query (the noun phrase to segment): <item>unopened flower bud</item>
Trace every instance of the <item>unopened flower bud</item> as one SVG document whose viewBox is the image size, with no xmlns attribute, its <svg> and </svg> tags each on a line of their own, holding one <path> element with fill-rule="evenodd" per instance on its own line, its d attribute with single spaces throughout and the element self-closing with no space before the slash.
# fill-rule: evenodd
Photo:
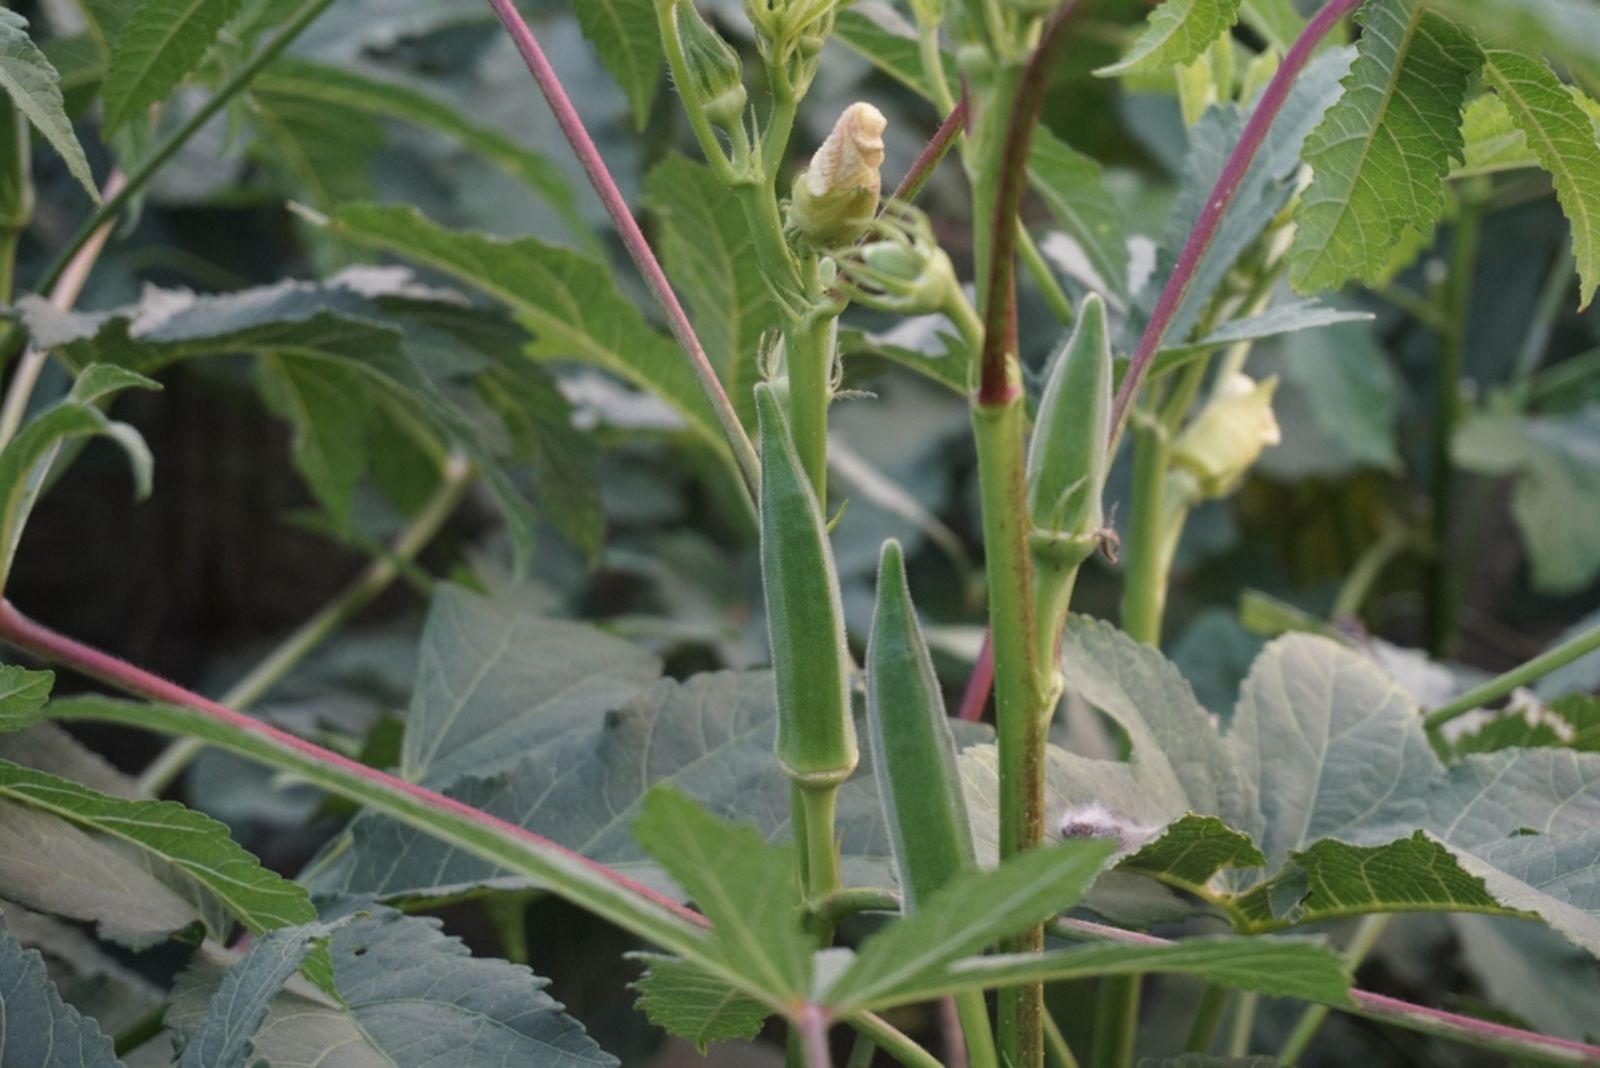
<svg viewBox="0 0 1600 1068">
<path fill-rule="evenodd" d="M 682 47 L 688 75 L 695 83 L 691 88 L 701 101 L 705 115 L 714 125 L 727 129 L 739 126 L 747 101 L 747 92 L 743 82 L 741 61 L 737 53 L 701 16 L 692 0 L 680 0 L 674 5 L 673 18 Z"/>
<path fill-rule="evenodd" d="M 788 225 L 809 245 L 818 249 L 838 248 L 853 243 L 869 229 L 877 210 L 881 189 L 880 170 L 884 154 L 882 135 L 888 121 L 878 109 L 867 103 L 856 103 L 847 108 L 804 172 L 795 181 Z"/>
<path fill-rule="evenodd" d="M 1218 393 L 1174 442 L 1173 455 L 1178 465 L 1193 477 L 1201 498 L 1223 497 L 1242 479 L 1266 447 L 1281 443 L 1281 433 L 1272 410 L 1272 400 L 1277 384 L 1276 376 L 1259 383 L 1244 374 L 1233 374 L 1222 386 Z"/>
<path fill-rule="evenodd" d="M 950 258 L 937 243 L 926 215 L 911 206 L 894 202 L 868 228 L 868 240 L 840 261 L 838 289 L 852 301 L 875 310 L 907 315 L 929 314 L 943 309 L 959 284 Z"/>
</svg>

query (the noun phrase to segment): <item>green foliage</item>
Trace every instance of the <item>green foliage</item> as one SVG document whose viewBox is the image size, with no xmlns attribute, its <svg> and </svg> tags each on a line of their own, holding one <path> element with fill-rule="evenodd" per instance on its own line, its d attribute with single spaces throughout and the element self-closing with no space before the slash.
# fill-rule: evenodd
<svg viewBox="0 0 1600 1068">
<path fill-rule="evenodd" d="M 1356 60 L 1344 84 L 1345 92 L 1305 145 L 1305 159 L 1315 175 L 1295 214 L 1298 229 L 1289 274 L 1294 285 L 1303 292 L 1336 287 L 1351 279 L 1374 280 L 1406 233 L 1430 231 L 1442 215 L 1445 202 L 1443 180 L 1462 153 L 1461 122 L 1468 84 L 1479 63 L 1477 47 L 1459 27 L 1416 0 L 1373 0 L 1361 8 L 1363 31 Z"/>
<path fill-rule="evenodd" d="M 798 854 L 793 841 L 770 846 L 751 825 L 732 825 L 717 819 L 689 798 L 667 787 L 656 787 L 645 797 L 639 818 L 634 823 L 634 835 L 680 885 L 712 924 L 711 952 L 724 978 L 776 1010 L 806 999 L 810 992 L 811 946 L 801 924 L 802 905 Z"/>
<path fill-rule="evenodd" d="M 1018 854 L 990 871 L 964 871 L 951 878 L 916 911 L 864 942 L 850 966 L 827 988 L 827 1002 L 843 1013 L 920 1001 L 960 987 L 951 985 L 955 962 L 1008 935 L 1069 909 L 1079 900 L 1116 847 L 1107 841 L 1078 841 Z"/>
<path fill-rule="evenodd" d="M 647 122 L 663 68 L 663 51 L 658 33 L 653 0 L 587 0 L 575 7 L 578 22 L 608 70 L 624 90 L 631 107 L 636 127 L 642 130 Z"/>
<path fill-rule="evenodd" d="M 640 954 L 636 957 L 648 965 L 647 973 L 632 987 L 639 993 L 637 1006 L 654 1024 L 693 1043 L 703 1055 L 712 1042 L 754 1039 L 771 1013 L 770 1009 L 759 1001 L 739 993 L 703 970 L 678 959 L 650 954 Z"/>
<path fill-rule="evenodd" d="M 1587 305 L 1600 285 L 1600 144 L 1597 140 L 1594 120 L 1546 65 L 1526 55 L 1497 47 L 1483 50 L 1483 77 L 1507 108 L 1512 125 L 1521 132 L 1538 163 L 1551 174 L 1559 200 L 1571 225 L 1577 268 L 1583 282 L 1582 305 Z"/>
<path fill-rule="evenodd" d="M 17 108 L 61 155 L 73 176 L 94 199 L 98 199 L 98 192 L 82 148 L 74 132 L 65 110 L 56 69 L 29 36 L 27 20 L 9 9 L 0 12 L 0 83 Z"/>
<path fill-rule="evenodd" d="M 32 726 L 43 718 L 43 709 L 54 683 L 54 672 L 29 670 L 9 665 L 0 665 L 0 731 L 16 731 Z"/>
<path fill-rule="evenodd" d="M 108 419 L 95 402 L 128 388 L 159 389 L 155 382 L 112 366 L 87 366 L 69 395 L 28 421 L 0 453 L 0 588 L 11 573 L 17 548 L 27 521 L 47 482 L 50 471 L 63 447 L 76 439 L 107 437 L 120 447 L 131 464 L 137 498 L 148 496 L 151 488 L 152 460 L 142 437 L 129 425 Z"/>
<path fill-rule="evenodd" d="M 1110 296 L 1122 301 L 1128 297 L 1128 271 L 1127 222 L 1122 207 L 1105 187 L 1100 166 L 1043 128 L 1035 135 L 1030 162 L 1030 178 L 1058 225 L 1082 248 Z"/>
<path fill-rule="evenodd" d="M 243 0 L 140 0 L 116 35 L 103 89 L 106 130 L 111 132 L 140 117 L 147 108 L 163 99 L 196 70 L 224 25 L 240 10 Z"/>
<path fill-rule="evenodd" d="M 666 269 L 692 313 L 699 336 L 746 428 L 756 427 L 754 387 L 760 376 L 758 360 L 765 336 L 778 327 L 778 309 L 760 272 L 747 221 L 734 193 L 718 183 L 707 168 L 682 157 L 671 157 L 654 167 L 645 181 L 648 203 L 663 225 L 659 241 Z"/>
<path fill-rule="evenodd" d="M 1565 414 L 1521 416 L 1512 413 L 1486 412 L 1462 423 L 1453 442 L 1453 457 L 1463 468 L 1485 474 L 1513 476 L 1515 483 L 1511 508 L 1532 560 L 1532 576 L 1535 587 L 1552 592 L 1574 591 L 1587 585 L 1600 570 L 1600 518 L 1587 509 L 1572 509 L 1571 502 L 1589 499 L 1596 490 L 1600 471 L 1593 462 L 1594 450 L 1600 442 L 1600 404 L 1592 404 Z"/>
<path fill-rule="evenodd" d="M 605 267 L 579 254 L 529 238 L 510 240 L 445 230 L 410 208 L 357 204 L 343 207 L 332 221 L 333 231 L 360 244 L 388 251 L 447 274 L 503 302 L 537 338 L 528 351 L 537 358 L 590 362 L 644 387 L 668 403 L 706 443 L 722 443 L 721 432 L 693 374 L 675 345 L 646 324 L 636 307 L 622 298 Z"/>
<path fill-rule="evenodd" d="M 415 1065 L 450 1057 L 469 1065 L 483 1063 L 552 1065 L 558 1068 L 593 1068 L 615 1064 L 543 988 L 546 982 L 525 968 L 502 961 L 475 958 L 459 940 L 441 934 L 437 920 L 407 917 L 387 908 L 366 906 L 333 922 L 275 932 L 269 950 L 256 948 L 226 969 L 202 956 L 181 978 L 166 1022 L 184 1047 L 184 1063 L 217 1064 L 209 1052 L 196 1053 L 196 1045 L 231 1022 L 231 1050 L 253 1049 L 255 1058 L 271 1064 L 352 1062 Z M 289 960 L 307 938 L 326 938 L 340 999 L 337 1003 L 293 980 Z M 248 1017 L 231 994 L 247 991 L 257 999 Z"/>
<path fill-rule="evenodd" d="M 1233 25 L 1239 15 L 1241 0 L 1166 0 L 1150 16 L 1149 25 L 1118 63 L 1100 69 L 1096 73 L 1102 76 L 1116 76 L 1141 71 L 1155 71 L 1192 62 Z"/>
<path fill-rule="evenodd" d="M 1580 0 L 1435 0 L 1439 8 L 1466 22 L 1475 24 L 1504 43 L 1557 57 L 1577 70 L 1591 69 L 1600 59 L 1600 11 Z"/>
<path fill-rule="evenodd" d="M 64 1001 L 47 974 L 43 960 L 36 951 L 24 949 L 0 919 L 0 1015 L 6 1022 L 0 1030 L 0 1059 L 41 1068 L 120 1068 L 111 1039 L 101 1032 L 94 1020 L 83 1016 Z"/>
</svg>

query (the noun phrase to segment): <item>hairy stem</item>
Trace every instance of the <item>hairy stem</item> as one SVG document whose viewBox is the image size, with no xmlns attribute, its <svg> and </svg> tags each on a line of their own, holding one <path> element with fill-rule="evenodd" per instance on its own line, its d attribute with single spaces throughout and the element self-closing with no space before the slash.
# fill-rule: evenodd
<svg viewBox="0 0 1600 1068">
<path fill-rule="evenodd" d="M 1336 1010 L 1472 1046 L 1520 1057 L 1563 1063 L 1592 1065 L 1600 1062 L 1600 1046 L 1537 1034 L 1531 1031 L 1416 1005 L 1405 1001 L 1353 988 L 1346 999 L 1332 1006 Z M 1171 944 L 1169 940 L 1090 921 L 1060 918 L 1049 925 L 1052 935 L 1079 941 L 1111 941 L 1145 945 Z M 1244 1000 L 1255 997 L 1246 993 Z"/>
<path fill-rule="evenodd" d="M 806 1005 L 798 1014 L 795 1025 L 799 1035 L 806 1068 L 833 1068 L 828 1039 L 828 1019 L 816 1005 Z"/>
<path fill-rule="evenodd" d="M 1241 992 L 1235 1002 L 1234 1016 L 1230 1028 L 1228 1051 L 1230 1056 L 1238 1058 L 1248 1055 L 1259 1003 L 1259 995 L 1254 992 Z"/>
<path fill-rule="evenodd" d="M 1600 625 L 1564 642 L 1529 661 L 1471 690 L 1452 701 L 1428 713 L 1425 718 L 1426 729 L 1436 730 L 1464 714 L 1508 695 L 1514 690 L 1583 656 L 1600 648 Z"/>
<path fill-rule="evenodd" d="M 221 704 L 241 710 L 255 704 L 328 638 L 394 582 L 407 562 L 413 560 L 434 538 L 456 508 L 471 483 L 474 471 L 469 461 L 454 454 L 444 464 L 437 489 L 396 538 L 387 553 L 372 561 L 353 582 L 291 633 L 274 650 L 222 696 Z M 194 737 L 173 742 L 144 769 L 138 781 L 141 792 L 154 797 L 164 791 L 201 752 L 205 743 Z"/>
<path fill-rule="evenodd" d="M 864 1014 L 850 1018 L 849 1022 L 859 1033 L 868 1037 L 884 1052 L 908 1068 L 945 1068 L 939 1060 L 909 1037 L 878 1016 L 871 1014 Z"/>
<path fill-rule="evenodd" d="M 968 99 L 964 93 L 962 98 L 947 115 L 906 173 L 893 195 L 893 199 L 908 202 L 914 201 L 924 187 L 934 171 L 966 129 L 969 117 Z"/>
<path fill-rule="evenodd" d="M 835 836 L 835 818 L 838 786 L 830 786 L 819 788 L 800 788 L 801 799 L 804 810 L 805 831 L 803 844 L 806 854 L 806 874 L 809 900 L 821 900 L 839 891 L 841 883 L 837 842 Z"/>
<path fill-rule="evenodd" d="M 333 0 L 305 0 L 282 27 L 260 50 L 241 66 L 192 114 L 175 130 L 158 144 L 127 176 L 126 183 L 112 195 L 103 199 L 98 208 L 60 250 L 35 287 L 40 292 L 52 289 L 66 271 L 80 250 L 90 242 L 101 227 L 115 220 L 130 201 L 188 141 L 242 91 L 297 38 L 331 6 Z"/>
<path fill-rule="evenodd" d="M 488 0 L 519 51 L 641 275 L 665 315 L 672 334 L 683 349 L 727 439 L 734 460 L 752 497 L 759 487 L 760 471 L 756 452 L 661 265 L 649 245 L 571 101 L 528 24 L 510 0 Z"/>
<path fill-rule="evenodd" d="M 1168 575 L 1163 544 L 1167 525 L 1167 481 L 1170 447 L 1166 429 L 1152 418 L 1148 425 L 1136 425 L 1134 432 L 1134 477 L 1130 527 L 1124 550 L 1126 563 L 1122 601 L 1122 629 L 1136 640 L 1155 647 L 1160 645 Z"/>
<path fill-rule="evenodd" d="M 1128 1068 L 1132 1065 L 1141 996 L 1140 976 L 1113 976 L 1102 980 L 1098 994 L 1091 1066 L 1095 1068 Z"/>
<path fill-rule="evenodd" d="M 1329 0 L 1307 25 L 1285 55 L 1229 157 L 1193 227 L 1136 348 L 1128 370 L 1115 396 L 1111 438 L 1118 439 L 1131 409 L 1131 405 L 1170 326 L 1191 287 L 1196 274 L 1271 125 L 1285 103 L 1293 85 L 1323 39 L 1341 19 L 1359 7 L 1362 0 Z"/>
</svg>

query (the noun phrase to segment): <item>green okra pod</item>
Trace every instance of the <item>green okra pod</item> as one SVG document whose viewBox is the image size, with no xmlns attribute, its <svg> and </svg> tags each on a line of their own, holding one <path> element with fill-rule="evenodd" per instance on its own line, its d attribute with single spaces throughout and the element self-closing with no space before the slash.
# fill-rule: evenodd
<svg viewBox="0 0 1600 1068">
<path fill-rule="evenodd" d="M 1026 463 L 1031 520 L 1038 534 L 1089 541 L 1104 524 L 1102 493 L 1107 470 L 1113 370 L 1105 306 L 1099 295 L 1091 294 L 1083 302 L 1077 327 L 1052 360 Z"/>
<path fill-rule="evenodd" d="M 803 789 L 832 787 L 850 777 L 859 756 L 849 698 L 848 659 L 838 581 L 823 514 L 794 446 L 780 400 L 771 386 L 763 384 L 755 389 L 763 465 L 760 501 L 760 552 L 779 713 L 777 752 L 786 774 Z"/>
<path fill-rule="evenodd" d="M 874 770 L 889 827 L 892 847 L 906 912 L 910 912 L 962 868 L 975 864 L 971 831 L 957 773 L 954 742 L 943 698 L 909 593 L 900 544 L 891 538 L 882 547 L 875 609 L 866 662 L 868 736 Z"/>
</svg>

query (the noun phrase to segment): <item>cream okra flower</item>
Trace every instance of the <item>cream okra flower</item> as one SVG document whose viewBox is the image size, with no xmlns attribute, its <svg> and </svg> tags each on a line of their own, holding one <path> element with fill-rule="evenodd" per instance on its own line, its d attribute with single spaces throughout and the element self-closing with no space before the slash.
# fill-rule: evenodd
<svg viewBox="0 0 1600 1068">
<path fill-rule="evenodd" d="M 808 245 L 821 251 L 850 245 L 866 233 L 874 220 L 881 195 L 881 168 L 884 156 L 883 134 L 888 121 L 875 106 L 859 101 L 846 109 L 805 170 L 796 178 L 788 219 L 789 228 Z"/>
<path fill-rule="evenodd" d="M 1254 464 L 1264 449 L 1281 443 L 1281 433 L 1272 410 L 1272 401 L 1277 385 L 1276 376 L 1259 383 L 1242 373 L 1235 373 L 1224 382 L 1216 395 L 1174 442 L 1173 456 L 1178 466 L 1192 476 L 1200 499 L 1221 497 L 1230 492 Z"/>
</svg>

